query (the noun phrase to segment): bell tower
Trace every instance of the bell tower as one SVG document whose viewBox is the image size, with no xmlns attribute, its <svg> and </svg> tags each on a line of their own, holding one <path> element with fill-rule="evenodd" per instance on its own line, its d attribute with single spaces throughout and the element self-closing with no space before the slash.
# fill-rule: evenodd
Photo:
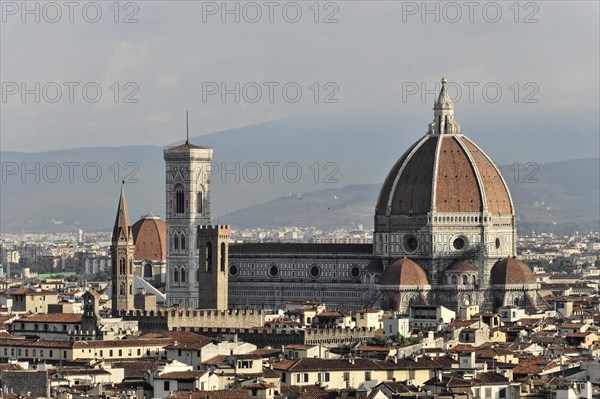
<svg viewBox="0 0 600 399">
<path fill-rule="evenodd" d="M 203 281 L 198 281 L 198 273 L 200 250 L 197 234 L 202 227 L 211 224 L 210 207 L 210 172 L 213 149 L 189 143 L 189 134 L 184 144 L 166 148 L 163 150 L 166 172 L 165 188 L 166 200 L 167 248 L 167 283 L 166 290 L 168 307 L 177 306 L 189 308 L 198 308 Z"/>
<path fill-rule="evenodd" d="M 112 263 L 112 311 L 115 316 L 121 311 L 130 311 L 134 310 L 134 270 L 133 263 L 135 246 L 134 248 L 133 234 L 131 229 L 127 207 L 124 190 L 124 181 L 121 188 L 121 193 L 115 222 L 113 230 L 111 247 Z"/>
</svg>

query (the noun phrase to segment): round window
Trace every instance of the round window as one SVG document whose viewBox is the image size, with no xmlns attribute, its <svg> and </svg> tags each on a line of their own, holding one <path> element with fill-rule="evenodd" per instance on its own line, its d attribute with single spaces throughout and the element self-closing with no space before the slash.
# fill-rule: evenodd
<svg viewBox="0 0 600 399">
<path fill-rule="evenodd" d="M 456 238 L 453 242 L 453 245 L 454 249 L 459 250 L 463 249 L 465 245 L 465 241 L 463 238 L 459 237 L 460 238 Z"/>
<path fill-rule="evenodd" d="M 269 269 L 269 275 L 272 277 L 277 277 L 279 274 L 279 269 L 276 265 L 272 265 Z"/>
<path fill-rule="evenodd" d="M 403 242 L 403 247 L 405 252 L 407 252 L 412 253 L 416 251 L 419 245 L 419 243 L 417 239 L 414 235 L 409 234 L 404 237 Z"/>
<path fill-rule="evenodd" d="M 495 243 L 496 249 L 499 249 L 501 245 L 501 242 L 499 238 L 496 238 Z"/>
<path fill-rule="evenodd" d="M 239 272 L 239 271 L 238 267 L 235 265 L 231 265 L 229 269 L 229 274 L 232 276 L 237 276 Z"/>
<path fill-rule="evenodd" d="M 350 274 L 352 278 L 359 278 L 361 274 L 361 270 L 360 267 L 356 266 L 353 266 L 350 271 Z"/>
<path fill-rule="evenodd" d="M 309 272 L 311 277 L 315 278 L 319 277 L 320 273 L 320 269 L 318 266 L 314 265 L 310 268 Z"/>
</svg>

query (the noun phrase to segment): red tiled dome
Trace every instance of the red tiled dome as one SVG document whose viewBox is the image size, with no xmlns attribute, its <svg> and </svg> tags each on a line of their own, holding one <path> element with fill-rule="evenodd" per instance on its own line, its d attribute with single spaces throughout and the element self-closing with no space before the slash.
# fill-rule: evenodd
<svg viewBox="0 0 600 399">
<path fill-rule="evenodd" d="M 132 227 L 135 247 L 134 260 L 166 260 L 166 225 L 164 221 L 157 217 L 149 215 L 137 221 Z"/>
<path fill-rule="evenodd" d="M 472 272 L 477 271 L 477 268 L 471 264 L 463 260 L 459 260 L 454 262 L 444 270 L 447 272 L 451 272 L 454 271 L 459 272 L 464 271 L 468 272 Z"/>
<path fill-rule="evenodd" d="M 529 267 L 524 263 L 513 258 L 506 258 L 500 260 L 495 263 L 491 270 L 490 277 L 490 285 L 508 285 L 513 284 L 517 285 L 530 284 L 535 284 L 536 280 L 535 276 Z"/>
<path fill-rule="evenodd" d="M 400 159 L 392 169 L 381 190 L 376 209 L 376 215 L 393 215 L 425 215 L 434 208 L 438 212 L 481 212 L 485 209 L 494 214 L 513 215 L 513 206 L 508 189 L 501 175 L 489 157 L 471 141 L 462 134 L 428 134 L 411 147 Z"/>
<path fill-rule="evenodd" d="M 379 284 L 384 285 L 399 285 L 403 286 L 410 285 L 429 285 L 427 275 L 423 268 L 415 262 L 405 257 L 396 261 L 385 270 L 380 277 Z"/>
</svg>

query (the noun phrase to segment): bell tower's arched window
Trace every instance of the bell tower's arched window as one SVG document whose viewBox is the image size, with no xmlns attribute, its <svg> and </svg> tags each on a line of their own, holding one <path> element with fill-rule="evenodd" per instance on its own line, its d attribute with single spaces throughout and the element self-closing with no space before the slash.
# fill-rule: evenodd
<svg viewBox="0 0 600 399">
<path fill-rule="evenodd" d="M 126 274 L 125 265 L 125 260 L 124 258 L 120 258 L 119 263 L 119 271 L 121 275 Z"/>
<path fill-rule="evenodd" d="M 180 249 L 179 248 L 179 238 L 178 234 L 175 234 L 173 237 L 173 248 L 176 250 Z"/>
<path fill-rule="evenodd" d="M 208 241 L 205 246 L 205 252 L 204 250 L 205 260 L 204 258 L 205 266 L 205 271 L 209 273 L 212 269 L 212 244 Z"/>
<path fill-rule="evenodd" d="M 183 214 L 184 212 L 184 207 L 185 201 L 183 187 L 179 186 L 177 186 L 174 193 L 175 213 L 178 214 Z"/>
<path fill-rule="evenodd" d="M 144 266 L 144 277 L 149 278 L 153 277 L 152 263 L 146 263 Z"/>
<path fill-rule="evenodd" d="M 197 212 L 200 214 L 204 213 L 203 212 L 203 202 L 204 198 L 203 193 L 202 191 L 199 191 L 197 195 Z"/>
<path fill-rule="evenodd" d="M 220 271 L 223 272 L 226 270 L 226 247 L 225 243 L 221 243 L 220 248 Z"/>
</svg>

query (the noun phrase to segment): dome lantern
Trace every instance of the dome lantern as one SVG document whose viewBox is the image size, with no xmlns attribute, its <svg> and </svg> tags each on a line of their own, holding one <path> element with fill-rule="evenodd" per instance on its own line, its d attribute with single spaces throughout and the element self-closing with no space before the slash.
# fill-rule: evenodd
<svg viewBox="0 0 600 399">
<path fill-rule="evenodd" d="M 447 80 L 444 75 L 441 80 L 441 89 L 437 99 L 434 103 L 434 120 L 429 126 L 428 134 L 432 135 L 447 134 L 460 134 L 460 127 L 454 120 L 454 103 L 448 94 L 447 87 Z"/>
</svg>

